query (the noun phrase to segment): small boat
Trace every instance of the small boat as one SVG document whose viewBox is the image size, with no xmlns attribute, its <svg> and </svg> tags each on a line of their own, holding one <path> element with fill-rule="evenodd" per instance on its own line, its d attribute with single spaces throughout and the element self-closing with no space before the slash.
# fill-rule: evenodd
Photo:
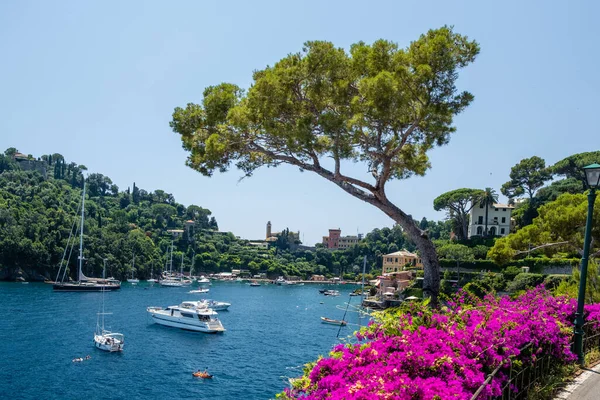
<svg viewBox="0 0 600 400">
<path fill-rule="evenodd" d="M 117 352 L 123 350 L 124 342 L 124 335 L 120 333 L 112 332 L 105 329 L 105 315 L 109 315 L 112 313 L 104 313 L 104 292 L 103 290 L 102 301 L 102 312 L 98 314 L 96 330 L 93 341 L 95 347 L 101 350 L 109 352 Z M 102 316 L 101 321 L 101 325 L 100 322 L 100 316 Z"/>
<path fill-rule="evenodd" d="M 254 281 L 248 284 L 251 286 L 261 286 L 261 284 L 256 281 Z"/>
<path fill-rule="evenodd" d="M 206 372 L 205 372 L 198 371 L 191 374 L 195 377 L 198 377 L 204 379 L 209 379 L 213 378 L 213 376 Z"/>
<path fill-rule="evenodd" d="M 281 276 L 279 276 L 275 281 L 274 283 L 278 285 L 288 284 L 287 283 L 287 281 Z"/>
<path fill-rule="evenodd" d="M 133 254 L 132 268 L 131 273 L 131 279 L 126 280 L 133 285 L 139 283 L 139 279 L 135 278 L 134 279 L 135 263 L 135 254 Z"/>
<path fill-rule="evenodd" d="M 328 290 L 323 293 L 326 296 L 340 296 L 340 292 L 337 290 Z"/>
<path fill-rule="evenodd" d="M 324 317 L 321 317 L 322 323 L 340 326 L 346 326 L 347 324 L 347 322 L 343 320 L 336 320 Z"/>
<path fill-rule="evenodd" d="M 208 293 L 209 291 L 209 289 L 207 288 L 205 289 L 199 289 L 195 290 L 191 290 L 187 293 L 199 294 L 204 293 Z"/>
</svg>

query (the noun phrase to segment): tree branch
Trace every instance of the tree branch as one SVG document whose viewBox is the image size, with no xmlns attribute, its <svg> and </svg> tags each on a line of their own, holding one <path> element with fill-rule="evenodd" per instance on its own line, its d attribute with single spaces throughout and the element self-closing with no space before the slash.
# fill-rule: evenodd
<svg viewBox="0 0 600 400">
<path fill-rule="evenodd" d="M 562 241 L 564 242 L 549 243 L 538 246 L 525 251 L 518 251 L 514 254 L 517 255 L 527 253 L 529 254 L 531 252 L 535 250 L 536 250 L 553 246 L 564 245 L 570 245 L 570 241 Z"/>
</svg>

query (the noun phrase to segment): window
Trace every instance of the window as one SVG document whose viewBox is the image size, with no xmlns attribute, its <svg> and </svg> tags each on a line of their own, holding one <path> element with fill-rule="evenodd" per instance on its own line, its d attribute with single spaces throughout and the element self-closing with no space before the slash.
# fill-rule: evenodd
<svg viewBox="0 0 600 400">
<path fill-rule="evenodd" d="M 495 208 L 495 211 L 498 211 L 498 208 Z"/>
<path fill-rule="evenodd" d="M 504 208 L 501 210 L 505 212 L 506 210 L 506 208 Z"/>
<path fill-rule="evenodd" d="M 482 235 L 483 231 L 482 227 L 480 226 L 478 226 L 477 229 L 477 235 Z"/>
<path fill-rule="evenodd" d="M 479 216 L 478 219 L 478 224 L 483 224 L 483 216 Z"/>
<path fill-rule="evenodd" d="M 180 314 L 184 317 L 190 318 L 194 318 L 194 316 L 195 315 L 186 313 L 182 313 Z"/>
<path fill-rule="evenodd" d="M 395 260 L 396 264 L 398 262 L 398 258 L 396 258 Z"/>
<path fill-rule="evenodd" d="M 500 230 L 501 234 L 505 234 L 505 228 L 501 228 L 501 232 Z"/>
<path fill-rule="evenodd" d="M 502 217 L 502 223 L 505 223 L 506 221 L 506 217 Z"/>
<path fill-rule="evenodd" d="M 484 204 L 482 203 L 480 203 L 479 207 L 482 208 L 484 208 Z"/>
</svg>

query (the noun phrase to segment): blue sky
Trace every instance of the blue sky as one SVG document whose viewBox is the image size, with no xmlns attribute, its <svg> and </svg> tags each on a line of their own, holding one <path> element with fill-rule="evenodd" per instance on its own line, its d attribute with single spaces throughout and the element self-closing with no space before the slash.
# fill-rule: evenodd
<svg viewBox="0 0 600 400">
<path fill-rule="evenodd" d="M 200 101 L 204 87 L 226 81 L 248 87 L 252 71 L 273 63 L 289 53 L 300 50 L 304 40 L 328 40 L 343 48 L 357 41 L 371 42 L 381 37 L 405 46 L 429 29 L 447 24 L 480 43 L 482 51 L 475 63 L 461 72 L 459 87 L 475 94 L 475 102 L 455 120 L 458 130 L 448 145 L 431 152 L 432 169 L 423 177 L 389 183 L 389 198 L 416 218 L 443 219 L 432 207 L 433 198 L 446 191 L 461 187 L 501 189 L 513 165 L 525 157 L 537 155 L 552 163 L 571 154 L 600 149 L 598 97 L 600 92 L 598 15 L 600 8 L 597 2 L 521 1 L 488 2 L 474 1 L 302 1 L 292 2 L 254 0 L 233 2 L 185 1 L 96 1 L 26 1 L 0 2 L 0 151 L 12 146 L 36 156 L 56 152 L 110 178 L 123 190 L 134 183 L 147 190 L 161 189 L 174 194 L 177 201 L 187 205 L 194 203 L 212 210 L 221 228 L 245 238 L 263 238 L 268 219 L 276 231 L 286 228 L 300 232 L 306 244 L 316 243 L 329 228 L 340 227 L 343 234 L 365 233 L 377 227 L 391 226 L 393 222 L 378 209 L 351 197 L 321 178 L 287 167 L 260 170 L 251 178 L 238 182 L 241 174 L 236 170 L 206 178 L 184 166 L 186 154 L 168 124 L 174 107 Z M 365 166 L 349 166 L 348 173 L 361 174 Z"/>
</svg>

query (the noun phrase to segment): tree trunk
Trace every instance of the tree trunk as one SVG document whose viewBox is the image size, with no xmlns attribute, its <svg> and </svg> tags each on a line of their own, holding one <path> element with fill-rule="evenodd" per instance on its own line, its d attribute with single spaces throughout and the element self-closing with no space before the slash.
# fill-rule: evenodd
<svg viewBox="0 0 600 400">
<path fill-rule="evenodd" d="M 418 227 L 413 219 L 392 203 L 386 197 L 380 198 L 377 201 L 372 203 L 399 224 L 419 249 L 424 267 L 424 273 L 423 292 L 431 298 L 430 306 L 437 308 L 439 304 L 438 299 L 440 288 L 440 265 L 435 248 L 431 240 L 427 236 L 425 232 Z"/>
<path fill-rule="evenodd" d="M 462 220 L 462 230 L 463 230 L 461 239 L 464 240 L 468 239 L 468 217 L 467 215 L 463 215 Z"/>
<path fill-rule="evenodd" d="M 486 197 L 485 206 L 485 222 L 484 237 L 487 238 L 488 234 L 488 200 Z"/>
</svg>

